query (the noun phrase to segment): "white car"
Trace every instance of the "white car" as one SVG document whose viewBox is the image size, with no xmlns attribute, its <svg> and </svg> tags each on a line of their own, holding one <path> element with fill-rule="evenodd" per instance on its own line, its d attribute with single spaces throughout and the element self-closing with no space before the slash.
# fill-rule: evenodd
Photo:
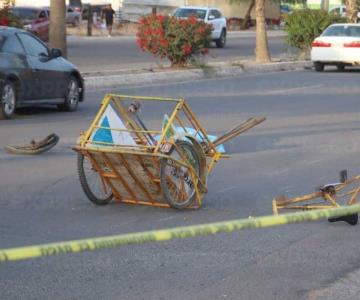
<svg viewBox="0 0 360 300">
<path fill-rule="evenodd" d="M 344 70 L 345 66 L 351 66 L 360 65 L 360 24 L 333 24 L 328 27 L 321 35 L 312 42 L 311 59 L 314 65 L 316 71 L 323 71 L 325 65 L 336 65 L 339 71 Z"/>
<path fill-rule="evenodd" d="M 221 12 L 216 8 L 204 7 L 188 6 L 181 7 L 175 10 L 173 16 L 180 18 L 187 18 L 193 15 L 197 17 L 200 20 L 213 25 L 212 38 L 215 42 L 218 48 L 222 48 L 226 45 L 227 28 L 227 24 L 226 19 Z"/>
<path fill-rule="evenodd" d="M 341 17 L 345 18 L 347 17 L 346 12 L 346 7 L 345 5 L 341 5 L 336 7 L 335 7 L 329 10 L 329 13 L 337 15 Z M 358 12 L 357 16 L 360 21 L 360 12 Z"/>
</svg>

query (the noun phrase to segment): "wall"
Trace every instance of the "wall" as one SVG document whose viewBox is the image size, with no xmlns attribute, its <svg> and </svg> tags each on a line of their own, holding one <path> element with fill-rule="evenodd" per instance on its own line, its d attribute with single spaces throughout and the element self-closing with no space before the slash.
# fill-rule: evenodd
<svg viewBox="0 0 360 300">
<path fill-rule="evenodd" d="M 49 7 L 50 5 L 50 0 L 30 0 L 32 1 L 26 0 L 15 0 L 15 5 L 20 6 L 29 6 L 44 7 L 42 6 Z M 82 3 L 89 3 L 93 5 L 102 5 L 111 3 L 114 9 L 117 10 L 122 6 L 122 0 L 83 0 Z M 66 4 L 68 5 L 69 0 L 66 0 Z M 0 0 L 0 1 L 4 1 L 2 0 Z"/>
<path fill-rule="evenodd" d="M 228 0 L 188 0 L 188 5 L 199 6 L 204 6 L 217 7 L 222 11 L 226 18 L 233 18 L 231 17 L 239 18 L 243 18 L 250 3 L 244 2 L 230 5 Z M 275 1 L 265 1 L 266 5 L 265 12 L 267 18 L 274 19 L 279 17 L 279 3 Z M 253 8 L 252 13 L 252 18 L 255 19 L 255 12 Z"/>
<path fill-rule="evenodd" d="M 153 7 L 157 7 L 157 12 L 161 14 L 168 14 L 173 12 L 176 8 L 184 5 L 185 4 L 184 0 L 123 0 L 122 11 L 122 19 L 128 20 L 134 22 L 138 21 L 141 16 L 151 13 Z"/>
<path fill-rule="evenodd" d="M 321 5 L 321 0 L 308 0 L 307 3 L 309 8 L 316 9 L 320 9 Z M 339 6 L 343 3 L 342 2 L 341 0 L 330 0 L 329 3 L 329 7 L 332 8 L 338 6 Z"/>
</svg>

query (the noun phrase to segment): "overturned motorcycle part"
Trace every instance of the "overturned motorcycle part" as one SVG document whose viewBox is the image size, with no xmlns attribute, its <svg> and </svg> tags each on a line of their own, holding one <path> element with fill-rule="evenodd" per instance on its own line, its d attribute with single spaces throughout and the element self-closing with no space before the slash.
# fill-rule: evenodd
<svg viewBox="0 0 360 300">
<path fill-rule="evenodd" d="M 53 133 L 48 136 L 44 139 L 40 141 L 36 142 L 38 141 L 32 140 L 29 145 L 15 146 L 11 145 L 5 146 L 5 150 L 10 153 L 15 154 L 24 154 L 33 155 L 40 154 L 47 151 L 51 149 L 57 144 L 60 139 L 59 136 Z"/>
</svg>

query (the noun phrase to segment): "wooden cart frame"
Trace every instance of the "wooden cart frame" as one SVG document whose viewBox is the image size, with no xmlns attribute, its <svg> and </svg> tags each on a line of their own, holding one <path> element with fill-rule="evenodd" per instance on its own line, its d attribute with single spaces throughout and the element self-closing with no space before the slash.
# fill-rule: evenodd
<svg viewBox="0 0 360 300">
<path fill-rule="evenodd" d="M 169 202 L 164 200 L 164 183 L 162 179 L 162 167 L 164 162 L 171 163 L 179 169 L 183 170 L 181 174 L 195 191 L 194 200 L 187 208 L 199 208 L 202 204 L 202 195 L 207 192 L 207 177 L 220 159 L 228 156 L 220 152 L 217 147 L 224 142 L 262 122 L 266 118 L 252 118 L 232 130 L 217 140 L 211 140 L 193 112 L 184 99 L 121 95 L 107 94 L 104 99 L 96 116 L 88 130 L 81 135 L 77 146 L 73 148 L 83 157 L 90 161 L 92 168 L 99 176 L 104 190 L 110 188 L 113 196 L 117 201 L 125 203 L 155 206 L 160 207 L 170 207 Z M 149 106 L 156 103 L 156 110 L 162 106 L 169 108 L 166 122 L 154 129 L 149 129 L 137 114 L 139 103 Z M 131 145 L 127 144 L 116 144 L 112 142 L 94 141 L 94 134 L 99 130 L 106 130 L 113 133 L 124 133 L 129 134 L 135 143 Z M 117 113 L 123 124 L 124 128 L 107 127 L 99 124 L 109 106 Z M 190 143 L 192 152 L 197 158 L 196 171 L 194 165 L 184 151 L 178 148 L 184 144 Z M 183 197 L 182 192 L 185 187 L 176 187 L 180 191 L 178 197 Z M 165 176 L 168 185 L 174 184 Z M 171 151 L 178 153 L 175 158 Z M 176 132 L 182 131 L 181 136 Z"/>
<path fill-rule="evenodd" d="M 280 210 L 308 210 L 319 209 L 338 208 L 344 205 L 353 205 L 357 203 L 360 192 L 360 175 L 354 177 L 350 179 L 347 178 L 347 171 L 343 169 L 340 173 L 340 181 L 336 183 L 327 184 L 318 188 L 315 192 L 301 196 L 292 198 L 287 198 L 283 195 L 280 195 L 274 198 L 272 202 L 272 208 L 273 214 L 278 214 Z M 331 221 L 346 221 L 352 225 L 356 224 L 358 219 L 357 214 L 344 218 L 338 218 L 335 220 L 328 220 Z"/>
</svg>

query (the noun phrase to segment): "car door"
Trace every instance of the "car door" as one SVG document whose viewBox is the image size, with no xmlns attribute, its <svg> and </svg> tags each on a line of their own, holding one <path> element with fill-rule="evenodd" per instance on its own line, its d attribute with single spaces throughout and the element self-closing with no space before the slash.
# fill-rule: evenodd
<svg viewBox="0 0 360 300">
<path fill-rule="evenodd" d="M 61 58 L 51 58 L 49 49 L 42 41 L 27 33 L 19 33 L 18 35 L 26 52 L 27 60 L 32 72 L 32 74 L 35 80 L 35 85 L 37 89 L 36 96 L 38 100 L 45 99 L 64 98 L 65 83 L 66 85 L 65 79 L 66 73 L 61 70 Z"/>
<path fill-rule="evenodd" d="M 213 25 L 212 38 L 214 39 L 218 39 L 220 36 L 222 27 L 221 29 L 221 26 L 219 17 L 219 13 L 218 11 L 213 9 L 209 11 L 208 20 L 209 20 L 208 23 L 210 23 Z"/>
<path fill-rule="evenodd" d="M 0 52 L 0 70 L 4 72 L 4 74 L 15 76 L 19 79 L 18 100 L 20 102 L 25 101 L 31 98 L 31 94 L 33 93 L 32 86 L 34 84 L 32 76 L 31 71 L 27 62 L 26 55 L 25 51 L 21 43 L 15 33 L 11 35 L 7 36 L 1 47 Z"/>
</svg>

